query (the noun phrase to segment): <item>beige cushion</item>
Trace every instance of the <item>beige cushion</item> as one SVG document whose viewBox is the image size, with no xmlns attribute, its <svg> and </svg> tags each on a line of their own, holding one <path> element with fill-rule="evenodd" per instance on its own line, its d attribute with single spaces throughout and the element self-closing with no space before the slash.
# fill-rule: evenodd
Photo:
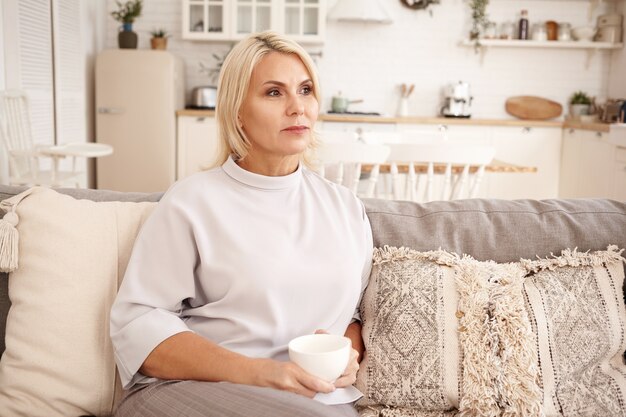
<svg viewBox="0 0 626 417">
<path fill-rule="evenodd" d="M 621 293 L 624 277 L 621 259 L 615 246 L 595 253 L 580 253 L 564 250 L 562 256 L 554 259 L 499 264 L 491 261 L 482 262 L 442 251 L 420 252 L 403 248 L 385 247 L 374 251 L 374 268 L 360 308 L 366 352 L 357 379 L 357 387 L 365 394 L 358 404 L 364 415 L 403 416 L 452 415 L 459 410 L 465 415 L 539 415 L 545 407 L 546 415 L 606 415 L 608 409 L 613 416 L 626 411 L 624 404 L 626 369 L 621 360 L 621 354 L 626 347 L 624 331 L 626 319 Z"/>
<path fill-rule="evenodd" d="M 10 275 L 9 293 L 12 304 L 7 319 L 6 349 L 0 363 L 0 414 L 9 416 L 47 416 L 110 415 L 120 392 L 116 384 L 116 374 L 112 348 L 109 338 L 109 311 L 125 269 L 135 237 L 141 225 L 156 203 L 95 202 L 75 199 L 45 188 L 33 188 L 31 194 L 22 200 L 17 207 L 19 218 L 19 268 Z"/>
</svg>

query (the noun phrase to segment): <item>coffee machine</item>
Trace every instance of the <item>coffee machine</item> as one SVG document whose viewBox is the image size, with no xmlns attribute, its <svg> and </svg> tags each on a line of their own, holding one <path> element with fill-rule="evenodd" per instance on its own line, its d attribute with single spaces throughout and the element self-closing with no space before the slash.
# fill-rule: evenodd
<svg viewBox="0 0 626 417">
<path fill-rule="evenodd" d="M 444 104 L 441 109 L 440 114 L 445 117 L 462 118 L 471 118 L 471 103 L 473 98 L 470 94 L 469 84 L 461 81 L 458 82 L 448 85 L 445 90 Z"/>
</svg>

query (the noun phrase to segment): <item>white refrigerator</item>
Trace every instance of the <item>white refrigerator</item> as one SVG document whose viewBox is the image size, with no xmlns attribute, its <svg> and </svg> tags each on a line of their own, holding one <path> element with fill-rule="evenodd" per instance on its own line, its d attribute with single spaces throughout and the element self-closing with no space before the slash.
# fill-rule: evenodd
<svg viewBox="0 0 626 417">
<path fill-rule="evenodd" d="M 96 188 L 119 191 L 153 192 L 164 191 L 176 180 L 176 110 L 184 108 L 184 71 L 182 61 L 167 51 L 118 49 L 102 51 L 96 58 L 96 142 L 112 145 L 114 150 L 113 155 L 96 160 Z"/>
</svg>

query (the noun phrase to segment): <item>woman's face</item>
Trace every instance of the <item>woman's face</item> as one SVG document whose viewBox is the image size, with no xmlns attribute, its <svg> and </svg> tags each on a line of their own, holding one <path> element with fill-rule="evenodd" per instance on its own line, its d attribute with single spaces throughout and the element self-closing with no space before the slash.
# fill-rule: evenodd
<svg viewBox="0 0 626 417">
<path fill-rule="evenodd" d="M 244 159 L 248 163 L 253 162 L 278 166 L 286 163 L 297 166 L 300 156 L 307 148 L 312 138 L 312 128 L 318 117 L 319 105 L 313 91 L 313 82 L 305 66 L 296 54 L 272 52 L 262 58 L 253 70 L 248 91 L 239 113 L 239 122 L 251 143 L 249 153 Z"/>
</svg>

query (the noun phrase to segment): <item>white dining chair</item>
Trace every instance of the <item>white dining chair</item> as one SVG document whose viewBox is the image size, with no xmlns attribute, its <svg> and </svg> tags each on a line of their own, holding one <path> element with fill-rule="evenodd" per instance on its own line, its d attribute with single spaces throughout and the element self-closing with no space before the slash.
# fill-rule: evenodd
<svg viewBox="0 0 626 417">
<path fill-rule="evenodd" d="M 463 198 L 475 198 L 477 194 L 484 175 L 485 166 L 491 162 L 496 154 L 494 146 L 465 144 L 458 142 L 397 143 L 387 145 L 391 148 L 388 160 L 390 166 L 391 186 L 392 193 L 388 197 L 398 200 L 407 200 L 425 202 L 435 200 L 451 200 Z M 402 176 L 399 171 L 399 166 L 404 166 L 407 170 L 406 175 Z"/>
<path fill-rule="evenodd" d="M 23 91 L 15 90 L 0 92 L 0 139 L 8 157 L 9 167 L 9 185 L 26 185 L 31 186 L 38 185 L 56 187 L 70 184 L 79 188 L 81 176 L 85 174 L 76 168 L 76 158 L 95 158 L 109 155 L 113 153 L 113 148 L 109 145 L 93 143 L 70 143 L 59 145 L 35 145 L 32 137 L 29 102 L 27 96 Z M 59 161 L 68 157 L 72 158 L 72 171 L 59 170 Z M 52 169 L 41 169 L 40 161 L 47 158 L 52 161 Z"/>
<path fill-rule="evenodd" d="M 333 182 L 347 186 L 356 194 L 362 197 L 373 197 L 376 189 L 376 183 L 378 179 L 380 165 L 386 161 L 391 149 L 386 145 L 370 145 L 355 141 L 346 141 L 323 141 L 314 153 L 313 159 L 317 167 L 318 173 Z M 362 167 L 365 163 L 372 166 L 371 172 L 367 178 L 365 187 L 360 187 Z"/>
</svg>

